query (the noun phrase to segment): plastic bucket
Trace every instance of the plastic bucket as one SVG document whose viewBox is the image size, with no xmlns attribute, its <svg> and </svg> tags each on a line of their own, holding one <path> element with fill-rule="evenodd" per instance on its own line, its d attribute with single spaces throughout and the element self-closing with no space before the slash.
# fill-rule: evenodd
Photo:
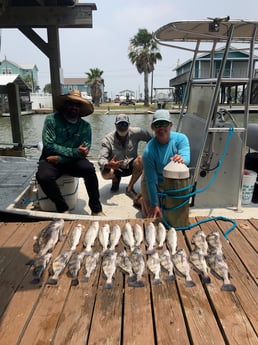
<svg viewBox="0 0 258 345">
<path fill-rule="evenodd" d="M 252 198 L 255 184 L 256 183 L 257 173 L 251 170 L 246 170 L 245 168 L 244 172 L 242 188 L 242 204 L 246 205 L 251 203 Z"/>
<path fill-rule="evenodd" d="M 65 200 L 70 210 L 74 209 L 77 201 L 78 195 L 78 178 L 70 176 L 71 175 L 62 175 L 57 181 L 57 183 L 60 189 L 61 193 Z M 45 193 L 44 193 L 41 188 L 39 184 L 38 187 L 38 193 L 39 205 L 42 211 L 56 211 L 56 209 L 55 205 L 50 199 L 46 197 Z"/>
</svg>

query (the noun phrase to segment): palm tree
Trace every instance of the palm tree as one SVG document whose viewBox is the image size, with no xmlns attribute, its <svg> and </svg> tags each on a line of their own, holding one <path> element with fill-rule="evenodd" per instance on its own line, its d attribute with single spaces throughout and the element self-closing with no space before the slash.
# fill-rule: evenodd
<svg viewBox="0 0 258 345">
<path fill-rule="evenodd" d="M 90 72 L 86 72 L 87 78 L 86 84 L 90 85 L 91 89 L 91 93 L 92 99 L 95 105 L 98 106 L 99 106 L 102 94 L 101 85 L 104 86 L 104 80 L 102 77 L 103 71 L 98 68 L 92 68 L 88 71 Z"/>
<path fill-rule="evenodd" d="M 129 51 L 128 56 L 132 63 L 136 65 L 137 70 L 140 74 L 144 72 L 144 105 L 147 106 L 149 105 L 149 94 L 148 79 L 148 75 L 154 71 L 154 66 L 157 62 L 157 60 L 162 60 L 162 57 L 157 46 L 157 44 L 152 35 L 152 34 L 147 31 L 147 29 L 139 29 L 137 34 L 130 40 Z"/>
</svg>

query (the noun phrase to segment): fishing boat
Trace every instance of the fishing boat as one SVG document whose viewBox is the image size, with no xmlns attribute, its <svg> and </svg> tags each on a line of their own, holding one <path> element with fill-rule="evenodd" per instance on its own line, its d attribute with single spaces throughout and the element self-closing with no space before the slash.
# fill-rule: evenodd
<svg viewBox="0 0 258 345">
<path fill-rule="evenodd" d="M 258 151 L 257 134 L 257 124 L 249 123 L 249 113 L 252 78 L 254 71 L 254 55 L 257 43 L 257 22 L 241 20 L 230 21 L 228 17 L 202 21 L 184 21 L 167 24 L 156 31 L 154 36 L 158 43 L 163 45 L 186 50 L 194 52 L 190 73 L 176 130 L 185 133 L 189 138 L 191 150 L 190 170 L 191 174 L 189 185 L 191 200 L 190 214 L 215 215 L 233 215 L 234 218 L 256 216 L 256 204 L 242 205 L 242 191 L 245 157 L 247 149 Z M 1 188 L 3 197 L 1 203 L 1 211 L 36 217 L 61 217 L 83 219 L 91 216 L 87 207 L 87 196 L 82 181 L 71 182 L 72 186 L 66 194 L 73 202 L 70 213 L 66 215 L 59 215 L 52 209 L 41 205 L 46 204 L 35 179 L 36 161 L 29 161 L 25 158 L 2 157 L 0 162 L 1 170 Z M 240 81 L 245 85 L 246 93 L 246 99 L 242 122 L 240 127 L 230 110 L 222 111 L 218 102 L 221 84 L 235 82 L 234 78 L 224 78 L 224 71 L 228 53 L 233 44 L 235 49 L 249 51 L 249 62 L 245 77 Z M 100 190 L 104 211 L 111 218 L 137 217 L 140 213 L 132 206 L 132 200 L 124 196 L 125 186 L 121 186 L 120 194 L 110 194 L 108 181 L 103 180 L 95 162 L 100 185 Z M 201 79 L 195 79 L 195 62 L 198 55 L 208 51 L 211 57 L 210 64 L 209 78 Z M 213 56 L 217 44 L 225 44 L 224 52 L 219 71 L 214 74 Z M 125 207 L 125 213 L 120 211 Z M 115 209 L 119 206 L 119 212 Z"/>
</svg>

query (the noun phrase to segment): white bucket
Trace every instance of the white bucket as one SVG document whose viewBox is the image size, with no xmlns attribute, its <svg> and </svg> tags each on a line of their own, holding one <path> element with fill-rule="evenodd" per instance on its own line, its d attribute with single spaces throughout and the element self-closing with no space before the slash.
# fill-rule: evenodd
<svg viewBox="0 0 258 345">
<path fill-rule="evenodd" d="M 73 177 L 69 175 L 62 175 L 57 181 L 57 183 L 60 189 L 61 193 L 65 200 L 70 210 L 74 209 L 77 201 L 78 193 L 78 178 Z M 38 193 L 39 205 L 42 211 L 56 211 L 56 207 L 54 203 L 48 198 L 46 196 L 39 184 L 38 186 Z"/>
<path fill-rule="evenodd" d="M 252 198 L 255 184 L 256 183 L 257 173 L 253 171 L 244 169 L 244 172 L 242 188 L 242 204 L 246 205 L 251 203 Z"/>
</svg>

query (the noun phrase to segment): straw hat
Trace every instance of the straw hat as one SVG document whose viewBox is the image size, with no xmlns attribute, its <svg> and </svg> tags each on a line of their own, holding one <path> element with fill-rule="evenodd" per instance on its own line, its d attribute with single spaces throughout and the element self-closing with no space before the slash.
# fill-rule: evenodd
<svg viewBox="0 0 258 345">
<path fill-rule="evenodd" d="M 94 109 L 94 108 L 91 102 L 81 96 L 81 92 L 78 90 L 75 89 L 70 92 L 70 93 L 58 96 L 56 99 L 55 103 L 55 107 L 57 111 L 60 111 L 63 107 L 66 101 L 70 101 L 79 102 L 81 103 L 80 112 L 79 112 L 81 117 L 87 116 L 93 113 Z"/>
</svg>

